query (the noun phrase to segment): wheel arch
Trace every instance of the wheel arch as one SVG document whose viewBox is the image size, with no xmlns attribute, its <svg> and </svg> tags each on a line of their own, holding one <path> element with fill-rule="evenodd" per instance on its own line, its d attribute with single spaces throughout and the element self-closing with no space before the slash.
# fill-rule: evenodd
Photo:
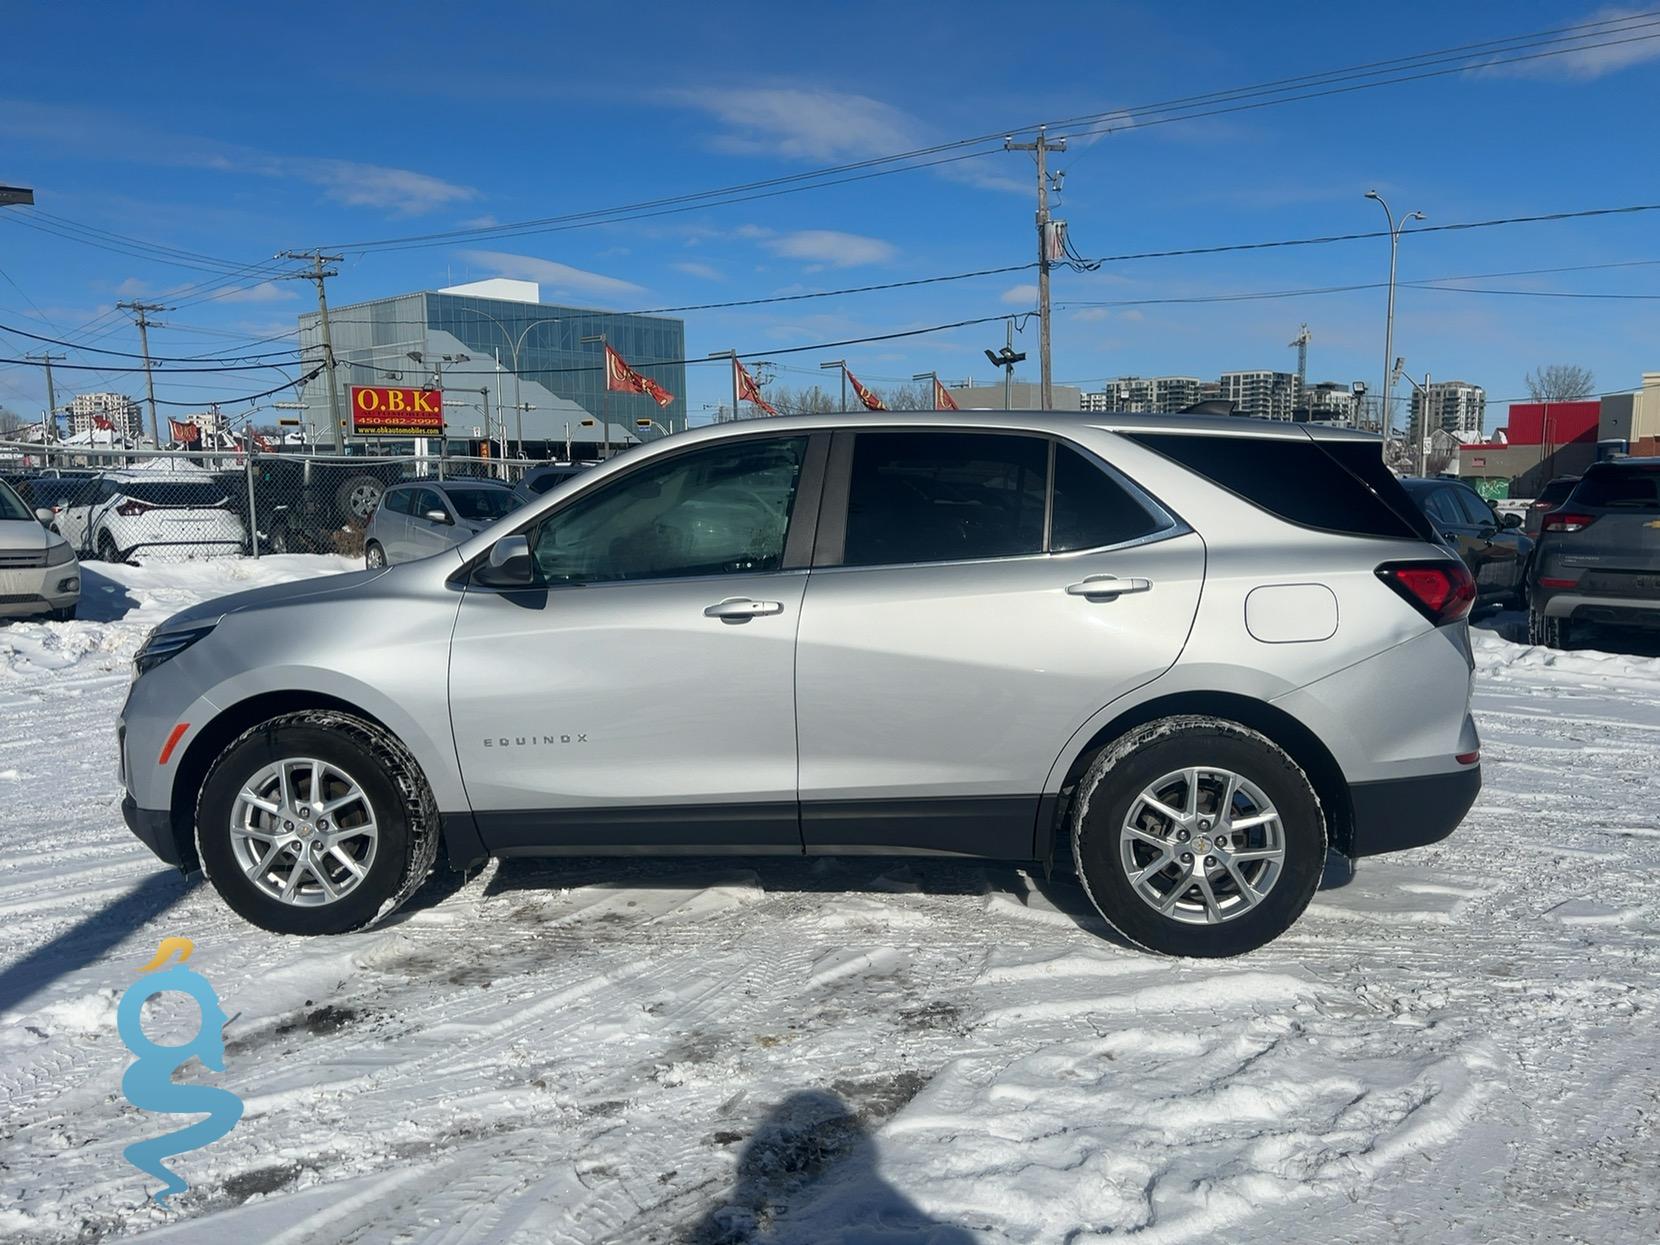
<svg viewBox="0 0 1660 1245">
<path fill-rule="evenodd" d="M 381 717 L 341 697 L 307 689 L 285 689 L 257 693 L 226 707 L 196 733 L 177 763 L 170 794 L 170 824 L 185 870 L 200 868 L 195 846 L 194 820 L 198 798 L 212 764 L 232 741 L 256 724 L 286 714 L 310 710 L 329 710 L 355 716 L 407 744 Z M 443 816 L 442 840 L 452 860 L 469 861 L 483 854 L 470 818 Z M 430 786 L 431 776 L 423 774 L 423 778 Z"/>
<path fill-rule="evenodd" d="M 1347 856 L 1353 845 L 1354 812 L 1347 781 L 1333 754 L 1311 729 L 1290 714 L 1261 699 L 1237 693 L 1218 691 L 1187 691 L 1156 697 L 1129 707 L 1099 728 L 1074 756 L 1057 793 L 1044 796 L 1038 828 L 1037 859 L 1052 862 L 1057 838 L 1063 833 L 1073 791 L 1101 751 L 1129 730 L 1163 717 L 1195 714 L 1226 719 L 1259 732 L 1285 751 L 1305 771 L 1323 808 L 1330 845 Z"/>
</svg>

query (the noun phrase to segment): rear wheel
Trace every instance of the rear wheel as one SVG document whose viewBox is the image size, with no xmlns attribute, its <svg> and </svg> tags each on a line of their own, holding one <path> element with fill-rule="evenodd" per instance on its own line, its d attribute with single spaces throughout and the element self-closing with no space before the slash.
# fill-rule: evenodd
<svg viewBox="0 0 1660 1245">
<path fill-rule="evenodd" d="M 1570 620 L 1562 616 L 1548 616 L 1535 607 L 1528 610 L 1528 642 L 1533 645 L 1565 650 L 1570 644 L 1571 627 Z"/>
<path fill-rule="evenodd" d="M 1322 874 L 1327 847 L 1325 820 L 1318 798 L 1302 769 L 1265 735 L 1218 718 L 1181 715 L 1139 726 L 1111 745 L 1096 759 L 1079 787 L 1072 814 L 1073 853 L 1087 892 L 1104 918 L 1125 937 L 1146 948 L 1171 955 L 1217 957 L 1237 955 L 1260 947 L 1288 929 L 1307 907 Z"/>
<path fill-rule="evenodd" d="M 112 536 L 106 531 L 100 535 L 97 546 L 99 559 L 106 562 L 119 563 L 125 562 L 129 559 L 117 546 Z"/>
<path fill-rule="evenodd" d="M 254 924 L 272 932 L 290 934 L 334 934 L 366 927 L 394 911 L 432 870 L 440 831 L 435 803 L 413 757 L 393 736 L 371 723 L 340 712 L 309 711 L 276 717 L 245 732 L 220 755 L 207 776 L 197 805 L 196 844 L 206 875 L 229 907 Z"/>
</svg>

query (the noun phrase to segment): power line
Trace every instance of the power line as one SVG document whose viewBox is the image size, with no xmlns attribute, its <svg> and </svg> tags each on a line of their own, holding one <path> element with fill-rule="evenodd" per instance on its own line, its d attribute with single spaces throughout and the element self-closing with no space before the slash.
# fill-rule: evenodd
<svg viewBox="0 0 1660 1245">
<path fill-rule="evenodd" d="M 141 354 L 82 344 L 37 334 L 0 323 L 0 332 L 54 345 L 128 358 L 143 358 Z M 237 356 L 207 357 L 203 356 L 150 356 L 153 362 L 229 362 L 297 354 L 300 348 L 296 347 L 285 350 Z"/>
<path fill-rule="evenodd" d="M 1603 38 L 1660 25 L 1660 11 L 1650 11 L 1484 42 L 1149 105 L 1142 105 L 1025 126 L 886 155 L 726 187 L 500 225 L 334 244 L 333 249 L 358 252 L 417 248 L 467 240 L 480 241 L 640 219 L 794 193 L 995 154 L 996 149 L 961 151 L 1047 126 L 1053 129 L 1082 124 L 1099 126 L 1076 132 L 1079 136 L 1174 122 L 1499 66 L 1660 37 L 1660 30 L 1627 39 Z M 1443 63 L 1456 58 L 1471 63 L 1368 81 L 1352 79 Z M 1571 45 L 1525 55 L 1505 55 L 1555 44 Z M 1192 111 L 1211 102 L 1227 105 L 1207 111 Z M 1323 88 L 1292 96 L 1286 92 L 1314 86 Z"/>
</svg>

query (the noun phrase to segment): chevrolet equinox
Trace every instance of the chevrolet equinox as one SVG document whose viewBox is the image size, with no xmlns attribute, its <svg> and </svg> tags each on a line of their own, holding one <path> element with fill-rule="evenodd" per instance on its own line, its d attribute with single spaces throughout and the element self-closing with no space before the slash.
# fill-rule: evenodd
<svg viewBox="0 0 1660 1245">
<path fill-rule="evenodd" d="M 1472 661 L 1466 621 L 1476 586 L 1383 465 L 1375 437 L 1239 419 L 957 412 L 765 419 L 698 429 L 642 446 L 568 481 L 453 548 L 406 564 L 244 592 L 184 610 L 146 638 L 119 726 L 127 824 L 164 862 L 205 873 L 229 907 L 268 931 L 318 935 L 362 928 L 390 915 L 431 872 L 441 843 L 454 868 L 495 856 L 688 853 L 929 854 L 1051 864 L 1062 845 L 1104 919 L 1139 946 L 1182 956 L 1237 955 L 1284 932 L 1311 901 L 1330 847 L 1352 858 L 1431 843 L 1453 832 L 1480 790 L 1479 742 L 1469 708 Z"/>
</svg>

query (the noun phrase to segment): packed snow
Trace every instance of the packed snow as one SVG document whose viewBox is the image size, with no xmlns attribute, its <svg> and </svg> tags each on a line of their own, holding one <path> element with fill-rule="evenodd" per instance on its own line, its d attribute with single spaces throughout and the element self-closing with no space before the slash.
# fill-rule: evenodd
<svg viewBox="0 0 1660 1245">
<path fill-rule="evenodd" d="M 1653 1241 L 1660 1238 L 1660 917 L 1660 658 L 1618 655 L 1598 639 L 1570 654 L 1521 646 L 1515 614 L 1476 629 L 1477 694 L 1487 786 L 1464 828 L 1444 844 L 1332 870 L 1299 926 L 1263 951 L 1228 963 L 1157 959 L 1109 941 L 1075 881 L 1002 866 L 912 860 L 520 860 L 437 881 L 385 927 L 330 941 L 274 938 L 237 921 L 205 887 L 168 872 L 121 825 L 112 727 L 142 635 L 171 612 L 208 595 L 352 566 L 344 558 L 290 556 L 153 567 L 88 565 L 82 621 L 0 626 L 0 913 L 11 932 L 0 960 L 0 1238 L 20 1242 L 145 1238 L 173 1242 L 956 1242 Z M 130 1108 L 119 1089 L 130 1058 L 114 1026 L 119 996 L 167 935 L 187 935 L 227 1014 L 225 1071 L 188 1063 L 177 1079 L 235 1090 L 247 1112 L 224 1140 L 169 1161 L 191 1186 L 162 1209 L 121 1149 L 189 1122 Z M 197 1017 L 158 999 L 148 1029 L 161 1042 L 189 1037 Z"/>
</svg>

